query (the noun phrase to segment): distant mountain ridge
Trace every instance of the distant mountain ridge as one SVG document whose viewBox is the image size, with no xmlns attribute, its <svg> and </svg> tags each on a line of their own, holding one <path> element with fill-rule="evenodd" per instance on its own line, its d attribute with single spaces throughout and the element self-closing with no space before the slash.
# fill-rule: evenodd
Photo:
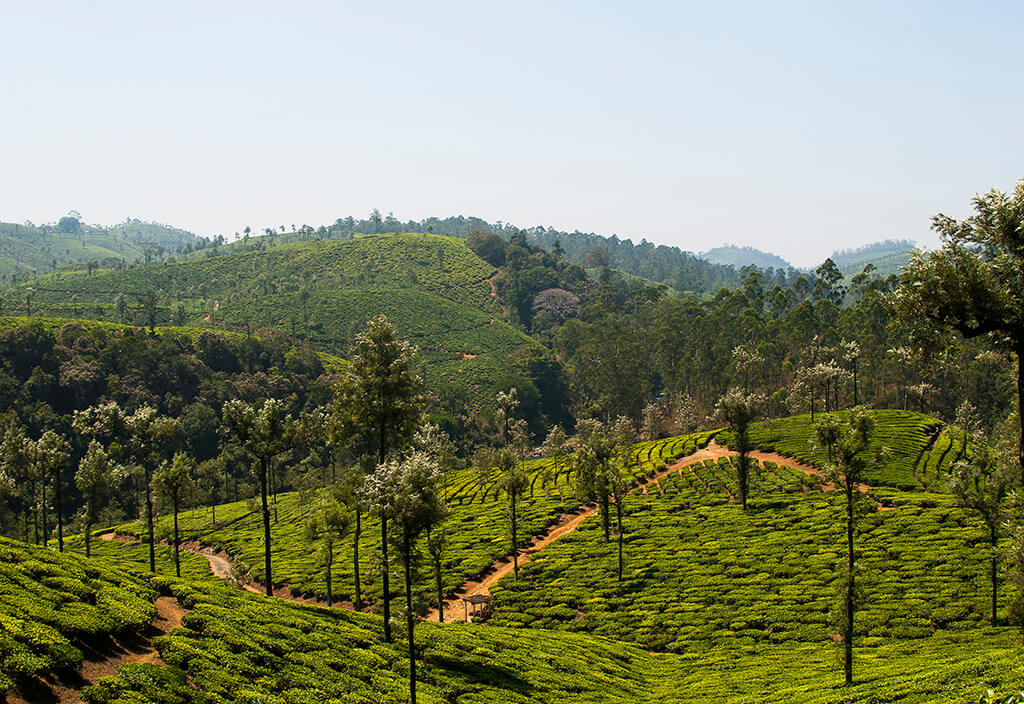
<svg viewBox="0 0 1024 704">
<path fill-rule="evenodd" d="M 716 264 L 732 266 L 738 269 L 752 265 L 762 269 L 770 268 L 787 270 L 794 267 L 787 261 L 777 255 L 765 252 L 749 246 L 723 245 L 698 255 L 703 260 Z"/>
<path fill-rule="evenodd" d="M 86 224 L 73 214 L 62 218 L 57 224 L 37 226 L 30 224 L 0 223 L 0 280 L 10 280 L 13 276 L 40 273 L 72 265 L 93 262 L 107 266 L 124 263 L 159 261 L 165 256 L 206 247 L 211 241 L 185 230 L 166 225 L 134 219 L 109 227 Z"/>
</svg>

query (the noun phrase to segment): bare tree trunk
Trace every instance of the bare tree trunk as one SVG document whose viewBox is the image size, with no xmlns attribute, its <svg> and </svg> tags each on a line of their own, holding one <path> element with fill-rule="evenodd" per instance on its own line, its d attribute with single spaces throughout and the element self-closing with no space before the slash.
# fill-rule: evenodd
<svg viewBox="0 0 1024 704">
<path fill-rule="evenodd" d="M 403 526 L 403 542 L 406 602 L 406 619 L 408 639 L 410 704 L 416 704 L 417 700 L 416 691 L 416 663 L 415 652 L 414 617 L 412 604 L 411 573 L 411 543 L 408 526 Z"/>
<path fill-rule="evenodd" d="M 326 589 L 327 603 L 328 607 L 333 607 L 332 578 L 333 552 L 333 544 L 329 541 L 325 546 L 326 554 L 325 558 L 326 584 Z"/>
<path fill-rule="evenodd" d="M 264 531 L 265 563 L 265 591 L 267 596 L 273 596 L 273 587 L 271 557 L 271 544 L 270 511 L 268 501 L 268 468 L 267 463 L 264 459 L 260 459 L 260 480 L 261 490 L 262 512 Z"/>
<path fill-rule="evenodd" d="M 518 581 L 518 558 L 517 535 L 516 497 L 514 492 L 510 492 L 511 520 L 511 543 L 514 572 L 514 580 Z"/>
<path fill-rule="evenodd" d="M 618 559 L 618 571 L 617 578 L 621 583 L 622 579 L 624 562 L 623 555 L 623 539 L 622 518 L 621 501 L 624 495 L 616 498 L 617 525 Z"/>
<path fill-rule="evenodd" d="M 42 537 L 43 547 L 47 549 L 48 545 L 46 506 L 46 482 L 43 480 L 41 488 L 41 502 L 40 506 L 42 530 Z"/>
<path fill-rule="evenodd" d="M 155 573 L 155 538 L 153 508 L 151 484 L 151 477 L 148 470 L 144 470 L 145 474 L 145 500 L 149 542 L 149 555 L 150 571 Z"/>
<path fill-rule="evenodd" d="M 388 547 L 387 520 L 385 516 L 381 514 L 382 556 L 382 585 L 384 638 L 387 643 L 392 642 L 390 618 L 390 589 Z M 386 449 L 385 445 L 386 431 L 386 424 L 382 421 L 379 427 L 378 464 L 383 464 L 386 457 Z"/>
<path fill-rule="evenodd" d="M 356 512 L 356 520 L 353 541 L 353 556 L 354 578 L 354 606 L 357 611 L 361 611 L 362 607 L 359 563 L 359 541 L 361 534 L 361 512 L 357 507 Z"/>
<path fill-rule="evenodd" d="M 848 572 L 847 577 L 848 581 L 845 599 L 846 623 L 846 632 L 844 636 L 844 663 L 845 685 L 853 684 L 853 647 L 852 643 L 854 630 L 854 591 L 855 585 L 854 562 L 854 538 L 853 493 L 854 489 L 851 479 L 845 478 L 847 501 L 847 543 L 848 553 L 847 568 Z"/>
<path fill-rule="evenodd" d="M 181 578 L 180 559 L 180 544 L 179 533 L 178 510 L 178 497 L 176 491 L 172 497 L 173 518 L 174 542 L 174 552 L 176 577 Z"/>
<path fill-rule="evenodd" d="M 57 470 L 54 474 L 55 486 L 55 502 L 57 515 L 58 529 L 58 549 L 62 554 L 64 547 L 63 524 L 63 509 L 62 482 L 61 471 Z"/>
</svg>

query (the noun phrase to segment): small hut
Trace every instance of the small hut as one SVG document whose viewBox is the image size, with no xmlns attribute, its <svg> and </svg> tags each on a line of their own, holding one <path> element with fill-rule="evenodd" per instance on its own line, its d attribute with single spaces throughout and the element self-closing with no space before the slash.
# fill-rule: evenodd
<svg viewBox="0 0 1024 704">
<path fill-rule="evenodd" d="M 482 594 L 472 594 L 462 598 L 465 613 L 464 618 L 464 622 L 470 622 L 470 606 L 472 606 L 472 615 L 474 618 L 487 616 L 491 612 L 492 608 L 493 596 Z"/>
</svg>

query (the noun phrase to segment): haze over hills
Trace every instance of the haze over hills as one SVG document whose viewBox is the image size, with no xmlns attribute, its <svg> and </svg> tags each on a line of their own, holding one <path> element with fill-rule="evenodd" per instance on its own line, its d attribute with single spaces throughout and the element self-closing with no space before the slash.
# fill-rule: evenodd
<svg viewBox="0 0 1024 704">
<path fill-rule="evenodd" d="M 738 269 L 750 265 L 763 269 L 772 268 L 789 269 L 794 268 L 789 262 L 774 254 L 767 253 L 749 246 L 740 247 L 733 245 L 724 245 L 707 251 L 699 255 L 701 259 L 714 263 L 732 266 Z"/>
<path fill-rule="evenodd" d="M 88 225 L 72 214 L 64 217 L 55 225 L 36 226 L 31 224 L 0 223 L 0 280 L 5 280 L 13 276 L 51 271 L 70 265 L 92 262 L 109 266 L 116 264 L 156 261 L 169 254 L 182 253 L 207 246 L 211 241 L 187 231 L 171 226 L 129 218 L 125 222 L 109 227 Z"/>
</svg>

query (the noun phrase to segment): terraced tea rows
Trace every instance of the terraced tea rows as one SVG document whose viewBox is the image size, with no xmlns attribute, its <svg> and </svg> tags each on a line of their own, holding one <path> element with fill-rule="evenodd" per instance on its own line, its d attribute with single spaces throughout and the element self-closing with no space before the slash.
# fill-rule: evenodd
<svg viewBox="0 0 1024 704">
<path fill-rule="evenodd" d="M 947 453 L 949 434 L 941 430 L 941 422 L 930 416 L 914 412 L 897 410 L 872 410 L 876 425 L 868 455 L 875 458 L 866 469 L 867 482 L 873 485 L 885 485 L 906 490 L 920 489 L 943 490 L 945 477 L 949 467 L 962 450 Z M 807 414 L 751 424 L 750 441 L 757 448 L 776 451 L 819 467 L 828 463 L 828 449 L 816 442 L 814 424 Z M 730 432 L 724 432 L 718 437 L 721 442 L 734 447 L 734 440 Z M 819 421 L 824 414 L 817 414 L 815 421 Z"/>
<path fill-rule="evenodd" d="M 80 639 L 142 630 L 154 617 L 156 611 L 151 602 L 158 596 L 149 580 L 134 571 L 117 569 L 104 560 L 88 560 L 76 554 L 60 554 L 0 537 L 0 697 L 14 686 L 16 680 L 37 676 L 57 670 L 77 668 L 83 661 L 82 649 L 75 643 Z"/>
<path fill-rule="evenodd" d="M 416 629 L 419 644 L 418 690 L 423 702 L 568 704 L 572 702 L 676 703 L 698 701 L 827 703 L 892 700 L 910 703 L 967 701 L 989 686 L 1007 691 L 1024 676 L 1017 645 L 1005 630 L 989 629 L 944 633 L 909 644 L 894 642 L 858 649 L 863 671 L 854 687 L 841 687 L 831 650 L 816 644 L 768 643 L 656 657 L 639 648 L 588 634 L 456 624 L 442 627 L 422 624 Z M 96 704 L 223 704 L 238 702 L 403 702 L 407 697 L 405 643 L 383 644 L 379 617 L 294 604 L 251 594 L 218 582 L 174 580 L 159 583 L 187 609 L 180 627 L 153 641 L 162 657 L 152 664 L 124 664 L 114 676 L 81 693 Z M 57 556 L 25 545 L 4 555 L 7 569 L 23 576 Z M 108 572 L 106 586 L 130 590 L 132 582 Z M 24 622 L 37 628 L 50 614 L 23 614 Z M 95 568 L 84 558 L 59 558 L 87 571 Z M 146 612 L 153 607 L 143 598 L 139 604 Z M 10 673 L 5 659 L 2 672 Z"/>
<path fill-rule="evenodd" d="M 645 647 L 683 652 L 785 641 L 826 642 L 832 631 L 827 616 L 835 600 L 834 578 L 843 548 L 840 497 L 811 489 L 818 480 L 794 469 L 766 465 L 753 476 L 752 510 L 745 514 L 731 499 L 734 477 L 729 460 L 704 460 L 660 481 L 663 494 L 638 496 L 624 503 L 627 571 L 623 584 L 616 583 L 614 546 L 605 542 L 598 522 L 592 520 L 529 562 L 519 583 L 501 582 L 493 591 L 496 599 L 495 624 L 595 632 L 638 643 Z M 927 638 L 937 629 L 963 629 L 981 626 L 986 614 L 985 556 L 967 547 L 964 541 L 981 535 L 981 526 L 974 518 L 955 508 L 949 495 L 879 490 L 879 498 L 898 507 L 892 511 L 871 511 L 862 519 L 858 544 L 867 584 L 866 602 L 858 618 L 864 644 L 878 645 L 889 638 Z"/>
</svg>

